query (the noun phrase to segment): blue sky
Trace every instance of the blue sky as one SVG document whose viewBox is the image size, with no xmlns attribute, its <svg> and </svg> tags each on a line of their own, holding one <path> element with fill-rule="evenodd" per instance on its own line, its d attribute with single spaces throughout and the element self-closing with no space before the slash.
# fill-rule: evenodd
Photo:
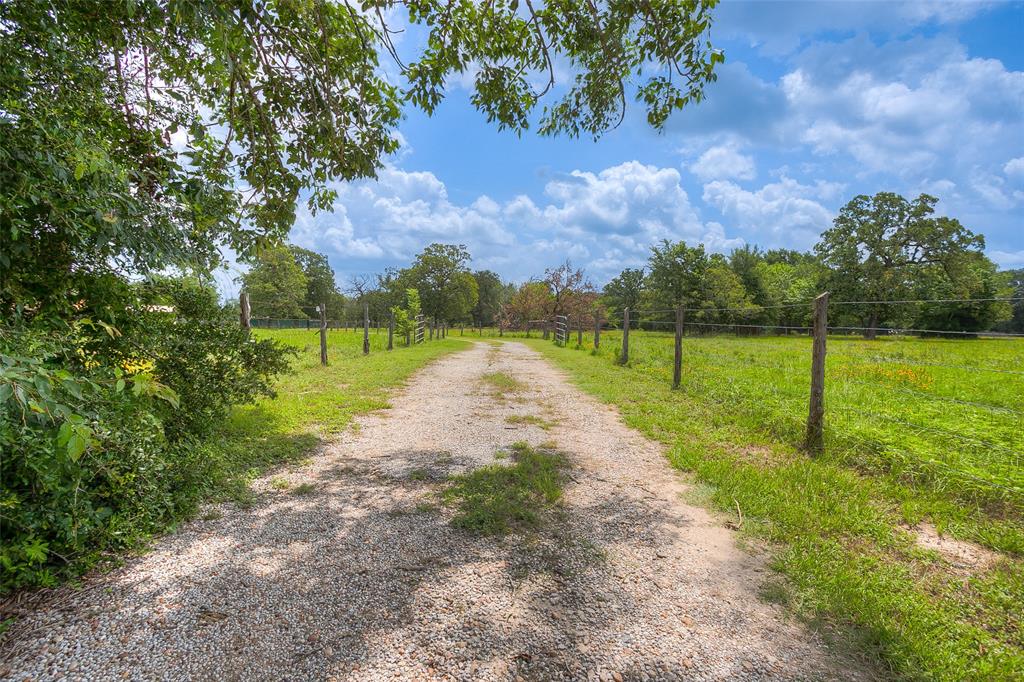
<svg viewBox="0 0 1024 682">
<path fill-rule="evenodd" d="M 406 265 L 423 246 L 433 241 L 467 244 L 474 258 L 473 267 L 493 269 L 509 280 L 522 281 L 569 257 L 600 284 L 627 267 L 643 265 L 652 242 L 682 239 L 723 253 L 740 244 L 809 249 L 845 202 L 857 194 L 893 190 L 912 197 L 924 191 L 940 197 L 939 209 L 986 236 L 989 256 L 1004 267 L 1024 267 L 1024 2 L 727 2 L 717 8 L 712 38 L 727 58 L 705 102 L 672 118 L 661 135 L 648 127 L 641 108 L 633 105 L 623 125 L 597 141 L 500 133 L 469 105 L 466 79 L 451 81 L 448 98 L 432 118 L 412 109 L 399 129 L 406 143 L 375 180 L 340 185 L 334 212 L 314 215 L 302 210 L 291 241 L 327 254 L 342 284 L 350 275 Z M 416 32 L 408 33 L 402 51 L 415 51 Z"/>
</svg>

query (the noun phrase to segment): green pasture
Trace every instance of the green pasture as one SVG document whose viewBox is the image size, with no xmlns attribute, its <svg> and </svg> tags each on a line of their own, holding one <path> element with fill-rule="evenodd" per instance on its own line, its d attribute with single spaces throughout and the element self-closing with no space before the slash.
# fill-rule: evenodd
<svg viewBox="0 0 1024 682">
<path fill-rule="evenodd" d="M 802 451 L 810 378 L 810 338 L 802 337 L 685 336 L 681 386 L 671 389 L 673 338 L 669 333 L 631 331 L 630 335 L 630 360 L 620 366 L 621 332 L 602 332 L 600 350 L 594 351 L 589 333 L 579 348 L 574 334 L 566 349 L 536 338 L 528 342 L 566 371 L 585 390 L 618 407 L 628 424 L 665 443 L 672 464 L 695 475 L 697 500 L 732 516 L 747 537 L 770 546 L 774 565 L 787 579 L 768 592 L 806 616 L 839 625 L 857 649 L 903 679 L 1019 679 L 1024 667 L 1024 471 L 1019 464 L 1024 440 L 1024 339 L 829 338 L 826 366 L 826 449 L 816 458 Z M 932 526 L 947 537 L 967 543 L 981 560 L 966 563 L 921 545 L 915 535 Z"/>
</svg>

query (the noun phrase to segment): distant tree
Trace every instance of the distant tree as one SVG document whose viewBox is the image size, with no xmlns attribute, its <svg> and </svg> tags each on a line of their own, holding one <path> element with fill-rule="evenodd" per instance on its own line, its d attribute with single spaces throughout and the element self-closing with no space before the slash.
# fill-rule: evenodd
<svg viewBox="0 0 1024 682">
<path fill-rule="evenodd" d="M 915 291 L 914 280 L 925 267 L 936 266 L 950 273 L 967 271 L 966 262 L 984 249 L 984 238 L 963 227 L 957 219 L 933 215 L 937 198 L 923 194 L 912 202 L 895 193 L 882 192 L 872 196 L 858 195 L 841 209 L 832 227 L 824 232 L 814 250 L 831 270 L 829 285 L 836 297 L 854 300 L 883 302 L 865 304 L 857 309 L 864 315 L 865 337 L 874 338 L 880 321 L 894 310 L 883 303 L 908 297 Z"/>
<path fill-rule="evenodd" d="M 477 285 L 477 302 L 471 312 L 472 319 L 476 325 L 490 326 L 494 324 L 498 317 L 504 300 L 506 289 L 499 276 L 494 272 L 487 270 L 473 272 L 473 276 Z"/>
<path fill-rule="evenodd" d="M 307 295 L 307 278 L 289 248 L 283 246 L 267 249 L 258 255 L 249 272 L 242 276 L 243 288 L 249 295 L 253 317 L 290 318 L 306 318 L 307 316 L 302 307 Z"/>
<path fill-rule="evenodd" d="M 929 265 L 918 270 L 915 274 L 913 285 L 913 298 L 938 301 L 969 300 L 973 302 L 944 302 L 917 304 L 907 311 L 908 316 L 913 315 L 909 322 L 916 328 L 968 332 L 989 330 L 998 323 L 1012 319 L 1013 309 L 1009 303 L 993 300 L 1012 296 L 1013 290 L 1006 278 L 1000 275 L 995 264 L 982 253 L 972 251 L 956 261 L 952 266 Z"/>
<path fill-rule="evenodd" d="M 516 290 L 503 309 L 505 326 L 523 328 L 531 321 L 546 318 L 550 308 L 552 296 L 548 284 L 535 280 L 524 283 Z"/>
<path fill-rule="evenodd" d="M 757 267 L 757 275 L 764 298 L 764 307 L 761 317 L 766 324 L 795 327 L 803 326 L 809 323 L 811 307 L 810 301 L 820 292 L 821 267 L 815 260 L 798 266 L 783 260 L 771 261 L 766 257 Z M 805 308 L 798 305 L 806 304 Z"/>
<path fill-rule="evenodd" d="M 759 266 L 765 262 L 765 254 L 756 246 L 745 245 L 733 250 L 730 254 L 728 260 L 729 266 L 740 279 L 749 299 L 758 305 L 768 305 L 769 298 L 760 274 Z"/>
<path fill-rule="evenodd" d="M 349 277 L 346 290 L 360 307 L 365 300 L 366 296 L 373 288 L 373 277 L 363 274 L 354 274 Z"/>
<path fill-rule="evenodd" d="M 740 276 L 736 274 L 724 257 L 719 254 L 714 254 L 708 260 L 701 286 L 701 300 L 697 307 L 702 309 L 693 314 L 687 316 L 692 319 L 719 322 L 739 322 L 754 323 L 751 314 L 761 310 L 751 300 Z"/>
<path fill-rule="evenodd" d="M 289 247 L 296 261 L 305 274 L 307 283 L 307 290 L 303 305 L 304 310 L 310 314 L 319 306 L 325 303 L 329 316 L 341 316 L 344 306 L 344 297 L 338 290 L 334 272 L 325 255 L 293 245 Z"/>
<path fill-rule="evenodd" d="M 471 256 L 464 245 L 433 243 L 428 246 L 417 256 L 413 265 L 401 274 L 420 294 L 424 314 L 438 321 L 451 321 L 465 319 L 477 302 L 478 294 L 476 281 L 467 267 Z"/>
<path fill-rule="evenodd" d="M 1010 318 L 995 325 L 995 329 L 1003 332 L 1024 333 L 1024 268 L 1004 271 L 999 273 L 1003 284 L 1009 294 L 1007 298 L 1017 299 L 1011 303 L 1012 312 Z"/>
<path fill-rule="evenodd" d="M 606 285 L 603 290 L 601 299 L 603 304 L 613 313 L 624 308 L 638 309 L 640 307 L 645 287 L 645 274 L 643 269 L 626 268 Z"/>
<path fill-rule="evenodd" d="M 548 316 L 567 314 L 574 306 L 574 299 L 585 293 L 593 292 L 594 288 L 582 269 L 573 267 L 571 261 L 567 260 L 556 268 L 546 269 L 543 282 L 547 285 L 550 293 Z"/>
<path fill-rule="evenodd" d="M 407 289 L 404 293 L 403 299 L 399 304 L 392 307 L 389 312 L 394 316 L 396 333 L 400 338 L 404 337 L 410 343 L 416 327 L 416 318 L 421 314 L 421 305 L 419 293 L 414 289 Z"/>
<path fill-rule="evenodd" d="M 651 292 L 653 303 L 662 308 L 672 308 L 681 304 L 690 309 L 699 307 L 705 298 L 705 283 L 709 261 L 702 244 L 695 247 L 689 247 L 683 241 L 672 243 L 665 239 L 660 246 L 654 246 L 649 260 L 647 284 Z"/>
</svg>

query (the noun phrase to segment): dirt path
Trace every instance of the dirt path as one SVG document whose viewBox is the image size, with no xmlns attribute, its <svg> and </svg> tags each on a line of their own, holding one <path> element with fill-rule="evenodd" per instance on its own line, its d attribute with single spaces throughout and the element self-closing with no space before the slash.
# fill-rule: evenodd
<svg viewBox="0 0 1024 682">
<path fill-rule="evenodd" d="M 20 621 L 9 637 L 6 676 L 15 679 L 98 679 L 489 680 L 856 679 L 814 636 L 756 597 L 766 571 L 759 560 L 736 549 L 731 535 L 702 510 L 681 502 L 684 485 L 654 445 L 622 425 L 614 411 L 581 394 L 535 352 L 516 342 L 497 348 L 482 344 L 441 360 L 417 374 L 388 411 L 360 419 L 359 426 L 304 467 L 259 481 L 260 501 L 250 509 L 224 508 L 222 517 L 191 523 L 118 571 L 96 579 L 68 601 Z M 494 452 L 522 439 L 534 445 L 553 440 L 573 464 L 559 521 L 533 537 L 474 538 L 448 524 L 451 512 L 432 503 L 446 476 L 494 461 Z M 483 373 L 504 371 L 530 388 L 500 398 L 480 380 Z M 557 423 L 549 429 L 506 421 L 513 414 L 532 414 Z"/>
</svg>

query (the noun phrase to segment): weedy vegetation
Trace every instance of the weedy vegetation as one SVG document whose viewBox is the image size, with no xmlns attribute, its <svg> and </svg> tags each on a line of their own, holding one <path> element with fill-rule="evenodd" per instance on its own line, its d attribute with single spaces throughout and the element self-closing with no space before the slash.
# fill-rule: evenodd
<svg viewBox="0 0 1024 682">
<path fill-rule="evenodd" d="M 498 396 L 502 396 L 508 393 L 514 393 L 522 391 L 526 389 L 526 385 L 504 372 L 490 372 L 481 376 L 483 382 L 495 390 Z"/>
<path fill-rule="evenodd" d="M 517 425 L 523 425 L 525 424 L 537 426 L 545 431 L 549 430 L 555 426 L 557 422 L 535 415 L 528 414 L 524 415 L 511 415 L 507 417 L 505 421 L 510 424 Z"/>
<path fill-rule="evenodd" d="M 672 336 L 633 331 L 629 365 L 616 365 L 621 336 L 614 332 L 602 334 L 600 351 L 579 352 L 536 340 L 528 342 L 568 372 L 581 388 L 618 407 L 627 423 L 667 445 L 671 463 L 694 474 L 710 503 L 729 514 L 742 510 L 745 532 L 774 546 L 773 567 L 786 577 L 793 594 L 785 599 L 804 615 L 839 622 L 858 637 L 860 651 L 877 652 L 887 667 L 908 678 L 959 680 L 1014 679 L 1024 668 L 1024 521 L 1024 473 L 1019 460 L 1024 448 L 1024 383 L 1018 369 L 1024 365 L 1024 342 L 1009 339 L 973 340 L 890 338 L 868 341 L 849 337 L 829 338 L 826 389 L 826 449 L 816 458 L 802 451 L 809 381 L 810 339 L 803 337 L 686 337 L 683 346 L 683 375 L 680 390 L 671 390 Z M 995 559 L 970 566 L 920 545 L 913 527 L 928 521 L 946 536 L 983 548 Z"/>
<path fill-rule="evenodd" d="M 540 525 L 548 512 L 559 503 L 562 495 L 566 464 L 564 457 L 555 450 L 534 448 L 522 441 L 511 445 L 509 464 L 498 463 L 479 468 L 469 473 L 451 477 L 451 484 L 441 495 L 441 501 L 457 510 L 452 522 L 455 526 L 483 535 L 502 535 L 515 531 L 535 529 Z"/>
</svg>

